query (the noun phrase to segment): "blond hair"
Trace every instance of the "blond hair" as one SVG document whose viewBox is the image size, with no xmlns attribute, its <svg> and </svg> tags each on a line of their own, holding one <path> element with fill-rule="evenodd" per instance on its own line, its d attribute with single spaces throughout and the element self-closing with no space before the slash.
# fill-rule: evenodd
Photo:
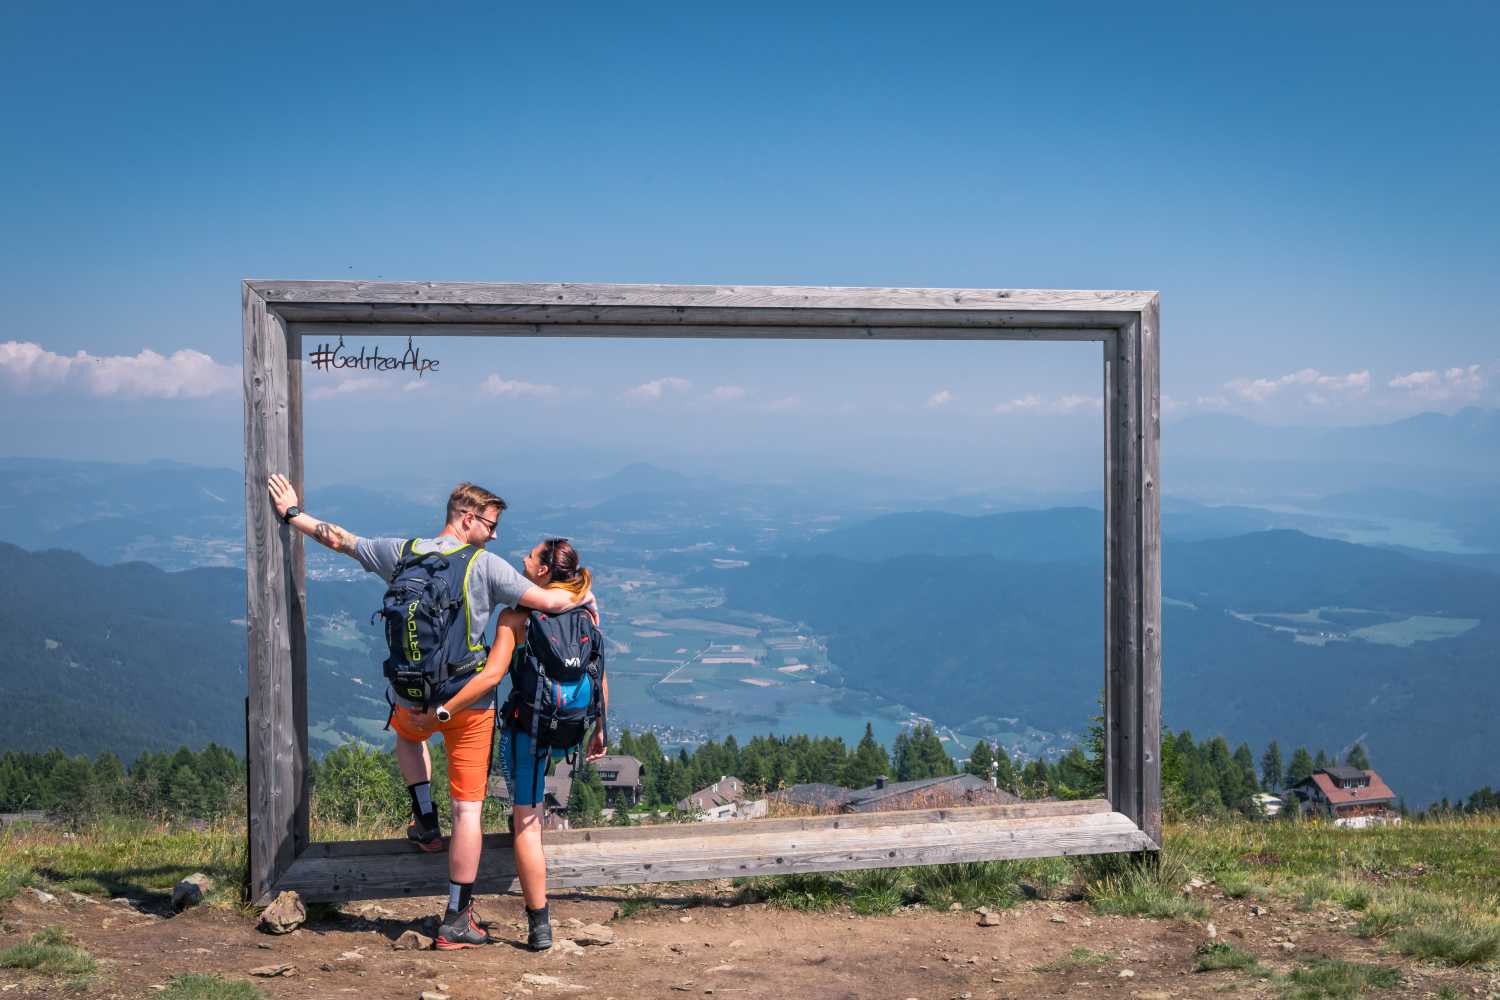
<svg viewBox="0 0 1500 1000">
<path fill-rule="evenodd" d="M 482 515 L 487 508 L 494 507 L 501 513 L 507 508 L 506 501 L 491 491 L 472 483 L 464 482 L 455 487 L 448 499 L 446 517 L 448 522 L 453 522 L 464 513 L 470 512 Z"/>
</svg>

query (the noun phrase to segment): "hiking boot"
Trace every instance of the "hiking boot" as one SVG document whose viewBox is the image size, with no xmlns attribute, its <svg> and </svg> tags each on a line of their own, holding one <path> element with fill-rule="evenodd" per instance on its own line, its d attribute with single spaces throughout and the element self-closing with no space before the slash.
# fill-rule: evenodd
<svg viewBox="0 0 1500 1000">
<path fill-rule="evenodd" d="M 435 942 L 435 947 L 440 950 L 456 950 L 481 946 L 492 943 L 495 939 L 479 924 L 471 905 L 463 910 L 446 915 L 439 929 Z"/>
<path fill-rule="evenodd" d="M 407 826 L 407 839 L 424 852 L 433 853 L 440 852 L 446 849 L 447 844 L 438 826 L 427 827 L 414 820 Z"/>
<path fill-rule="evenodd" d="M 527 910 L 529 928 L 527 946 L 534 951 L 543 951 L 551 948 L 553 944 L 552 927 L 543 909 L 540 914 Z"/>
<path fill-rule="evenodd" d="M 528 947 L 534 951 L 543 951 L 551 948 L 553 944 L 552 929 L 550 922 L 544 922 L 530 926 L 528 934 Z"/>
</svg>

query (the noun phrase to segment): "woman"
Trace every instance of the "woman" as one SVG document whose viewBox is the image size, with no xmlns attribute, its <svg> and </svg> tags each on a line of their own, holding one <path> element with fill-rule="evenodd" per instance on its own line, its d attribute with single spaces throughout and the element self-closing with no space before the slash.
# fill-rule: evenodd
<svg viewBox="0 0 1500 1000">
<path fill-rule="evenodd" d="M 528 946 L 537 951 L 551 947 L 552 937 L 546 893 L 546 870 L 542 844 L 542 825 L 545 776 L 549 763 L 569 755 L 566 747 L 538 753 L 528 732 L 507 718 L 500 733 L 501 768 L 511 795 L 513 838 L 516 862 L 528 921 Z M 523 559 L 524 575 L 537 587 L 566 590 L 579 600 L 591 592 L 591 571 L 579 566 L 578 555 L 567 539 L 555 538 L 541 542 Z M 475 698 L 481 696 L 480 685 L 495 686 L 515 665 L 516 652 L 524 645 L 528 612 L 509 609 L 502 612 L 484 670 L 449 703 L 450 710 L 466 705 L 470 687 L 476 687 Z M 586 705 L 593 693 L 588 675 L 575 684 L 557 684 L 556 695 L 560 706 Z M 590 738 L 585 759 L 593 760 L 605 755 L 605 733 L 602 719 Z M 608 708 L 608 682 L 601 674 L 600 691 L 603 708 Z M 597 626 L 597 611 L 587 606 Z"/>
</svg>

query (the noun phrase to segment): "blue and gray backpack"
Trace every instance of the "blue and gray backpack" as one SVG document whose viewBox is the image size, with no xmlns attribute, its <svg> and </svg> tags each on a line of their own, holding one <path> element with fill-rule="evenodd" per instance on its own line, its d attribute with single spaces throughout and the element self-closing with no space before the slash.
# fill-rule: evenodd
<svg viewBox="0 0 1500 1000">
<path fill-rule="evenodd" d="M 525 640 L 518 648 L 512 671 L 512 690 L 496 721 L 530 735 L 536 755 L 548 755 L 553 749 L 576 752 L 596 722 L 605 726 L 602 693 L 604 670 L 603 637 L 587 609 L 577 608 L 553 616 L 532 610 L 526 623 Z M 571 705 L 563 695 L 563 686 L 575 687 L 586 677 L 590 680 L 588 701 Z"/>
<path fill-rule="evenodd" d="M 414 551 L 415 538 L 404 543 L 398 563 L 380 608 L 371 618 L 383 617 L 389 654 L 384 664 L 384 674 L 398 695 L 424 706 L 452 695 L 462 685 L 453 681 L 466 678 L 485 662 L 487 651 L 483 645 L 469 645 L 470 623 L 466 584 L 468 572 L 478 551 L 467 544 L 447 553 Z"/>
</svg>

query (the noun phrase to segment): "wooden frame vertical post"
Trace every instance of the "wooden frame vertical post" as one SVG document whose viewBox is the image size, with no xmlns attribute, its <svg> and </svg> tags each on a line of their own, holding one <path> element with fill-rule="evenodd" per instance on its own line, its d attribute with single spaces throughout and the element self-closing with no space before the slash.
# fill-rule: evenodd
<svg viewBox="0 0 1500 1000">
<path fill-rule="evenodd" d="M 302 489 L 300 338 L 288 333 L 285 321 L 267 306 L 264 299 L 247 283 L 243 290 L 247 602 L 249 713 L 247 729 L 249 888 L 252 900 L 270 895 L 276 881 L 309 843 L 308 797 L 305 782 L 307 755 L 306 627 L 305 564 L 300 535 L 284 530 L 267 501 L 266 480 L 274 472 L 285 472 Z"/>
<path fill-rule="evenodd" d="M 278 887 L 295 886 L 310 900 L 337 900 L 430 891 L 442 858 L 414 858 L 404 841 L 309 845 L 305 562 L 301 537 L 277 521 L 266 496 L 266 477 L 283 470 L 303 493 L 301 342 L 304 336 L 467 336 L 1080 341 L 1102 342 L 1105 479 L 1105 801 L 907 812 L 878 817 L 711 824 L 713 831 L 651 828 L 580 832 L 549 838 L 549 885 L 574 886 L 1150 849 L 1161 845 L 1160 731 L 1161 695 L 1159 297 L 1153 292 L 720 286 L 310 282 L 244 282 L 244 327 L 250 898 L 266 902 Z M 515 872 L 493 848 L 509 846 L 507 836 L 490 835 L 479 880 L 483 892 L 511 887 Z"/>
</svg>

